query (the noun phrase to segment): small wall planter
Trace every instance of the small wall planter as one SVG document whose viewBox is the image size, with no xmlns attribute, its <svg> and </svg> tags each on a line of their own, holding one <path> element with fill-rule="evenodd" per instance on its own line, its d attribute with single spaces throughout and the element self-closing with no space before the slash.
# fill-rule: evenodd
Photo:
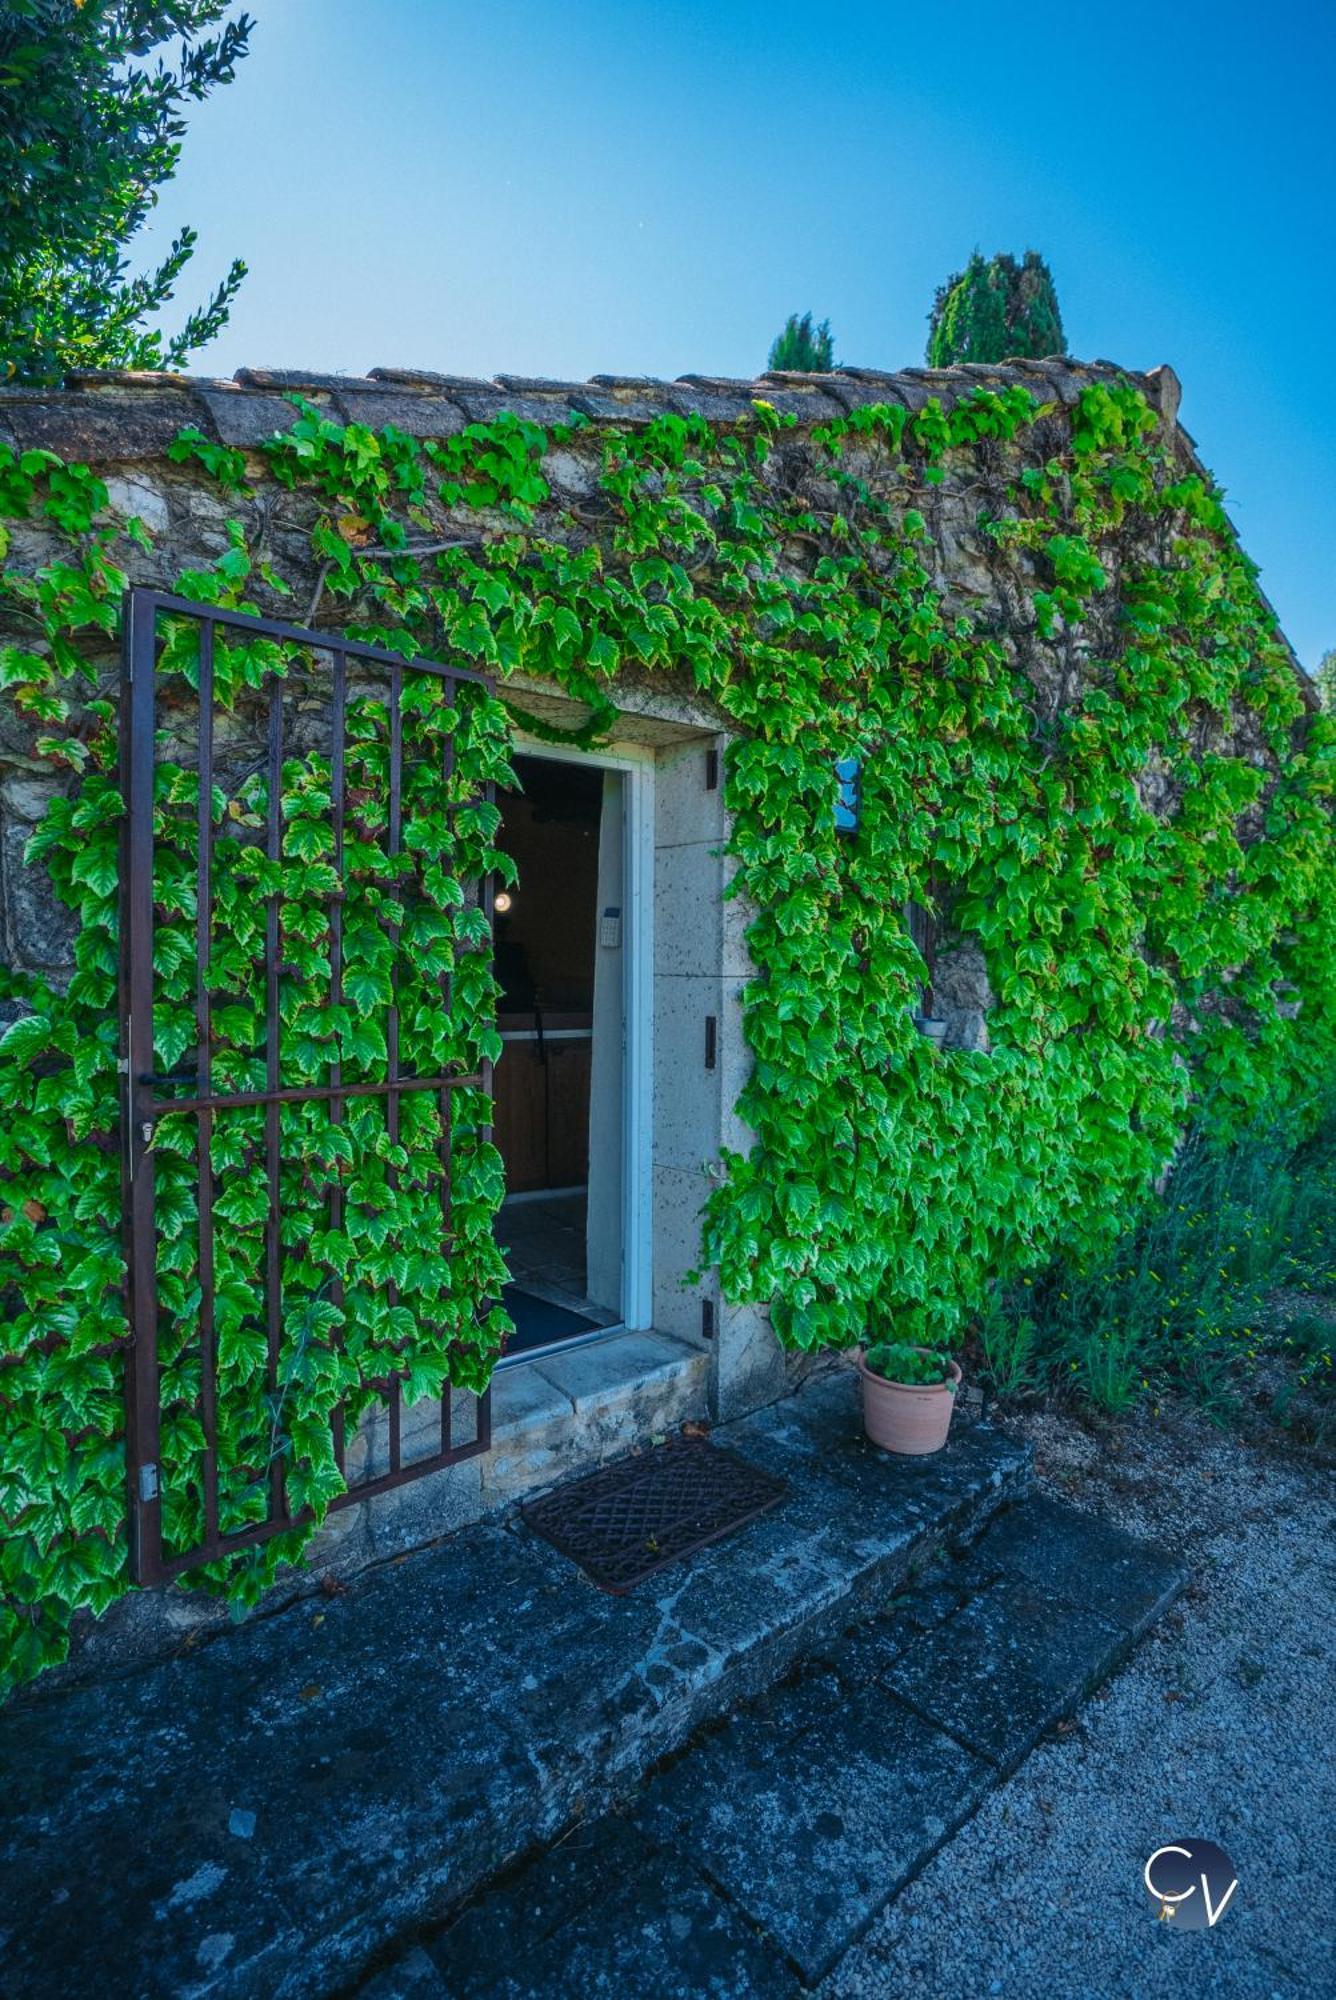
<svg viewBox="0 0 1336 2000">
<path fill-rule="evenodd" d="M 863 1413 L 866 1435 L 880 1448 L 899 1455 L 927 1455 L 942 1449 L 946 1444 L 956 1393 L 962 1380 L 961 1370 L 953 1360 L 948 1360 L 949 1380 L 932 1384 L 906 1384 L 893 1382 L 871 1370 L 860 1353 L 856 1362 L 862 1382 Z"/>
</svg>

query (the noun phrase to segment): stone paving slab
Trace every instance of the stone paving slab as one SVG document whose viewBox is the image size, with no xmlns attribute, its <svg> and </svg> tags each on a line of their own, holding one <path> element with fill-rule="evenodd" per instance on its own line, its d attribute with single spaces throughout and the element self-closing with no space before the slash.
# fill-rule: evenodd
<svg viewBox="0 0 1336 2000">
<path fill-rule="evenodd" d="M 0 1767 L 7 1773 L 0 1836 L 5 1976 L 21 1995 L 247 1996 L 291 2000 L 346 1988 L 387 1945 L 449 1910 L 519 1854 L 602 1809 L 704 1723 L 764 1688 L 900 1587 L 913 1564 L 948 1536 L 967 1536 L 1029 1481 L 1027 1449 L 989 1429 L 963 1430 L 927 1480 L 847 1446 L 858 1425 L 855 1384 L 846 1371 L 718 1434 L 763 1464 L 781 1457 L 790 1492 L 776 1512 L 618 1599 L 599 1593 L 554 1552 L 514 1525 L 486 1523 L 364 1574 L 342 1591 L 233 1630 L 193 1652 L 124 1678 L 13 1706 L 0 1718 Z"/>
<path fill-rule="evenodd" d="M 715 1735 L 670 1767 L 653 1784 L 638 1817 L 664 1848 L 679 1848 L 777 1943 L 808 1985 L 820 1978 L 904 1883 L 969 1814 L 995 1779 L 986 1763 L 876 1686 L 852 1692 L 836 1681 L 813 1716 L 813 1688 L 804 1685 L 769 1706 L 764 1718 Z"/>
<path fill-rule="evenodd" d="M 364 1990 L 368 2000 L 553 2000 L 557 1995 L 606 1995 L 626 2000 L 697 2000 L 700 1995 L 725 2000 L 791 2000 L 799 1991 L 797 1979 L 747 1922 L 681 1855 L 655 1849 L 634 1827 L 614 1816 L 582 1828 L 465 1912 L 450 1928 Z"/>
<path fill-rule="evenodd" d="M 886 1669 L 881 1684 L 1004 1771 L 1013 1768 L 1052 1724 L 1072 1710 L 1127 1649 L 1124 1630 L 1020 1579 L 1003 1578 L 930 1631 L 919 1635 Z"/>
<path fill-rule="evenodd" d="M 1138 1638 L 1162 1613 L 1183 1588 L 1184 1568 L 1174 1556 L 1134 1537 L 1104 1519 L 1037 1494 L 1001 1519 L 987 1537 L 987 1560 L 1080 1608 L 1088 1608 Z"/>
<path fill-rule="evenodd" d="M 866 1622 L 851 1633 L 840 1635 L 820 1652 L 820 1658 L 837 1669 L 842 1679 L 852 1687 L 883 1681 L 890 1668 L 922 1634 L 932 1630 L 961 1609 L 971 1595 L 984 1587 L 982 1552 L 977 1545 L 970 1552 L 970 1562 L 936 1564 L 931 1572 L 932 1580 L 911 1587 L 893 1598 L 882 1615 Z M 992 1582 L 1000 1572 L 995 1571 L 985 1579 Z"/>
<path fill-rule="evenodd" d="M 1187 1580 L 1181 1563 L 1057 1502 L 1026 1500 L 1005 1512 L 962 1557 L 946 1556 L 881 1615 L 816 1653 L 795 1676 L 700 1735 L 627 1804 L 633 1822 L 609 1816 L 480 1896 L 454 1928 L 428 1938 L 364 1993 L 363 2000 L 531 2000 L 562 1992 L 668 1997 L 715 1990 L 701 1970 L 701 1952 L 723 1951 L 736 1994 L 770 1995 L 796 1972 L 804 1988 L 819 1981 L 1031 1745 L 1115 1667 Z M 1031 1580 L 1031 1572 L 1109 1606 L 1119 1617 L 1100 1615 Z"/>
</svg>

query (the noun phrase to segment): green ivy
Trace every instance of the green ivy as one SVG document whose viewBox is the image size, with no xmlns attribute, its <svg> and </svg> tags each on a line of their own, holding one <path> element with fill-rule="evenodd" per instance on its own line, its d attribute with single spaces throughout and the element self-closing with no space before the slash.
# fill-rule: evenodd
<svg viewBox="0 0 1336 2000">
<path fill-rule="evenodd" d="M 1061 1254 L 1091 1265 L 1170 1158 L 1191 1116 L 1227 1135 L 1263 1100 L 1303 1108 L 1330 1072 L 1336 1035 L 1331 723 L 1307 719 L 1289 660 L 1213 492 L 1177 468 L 1154 413 L 1130 385 L 1089 386 L 1066 422 L 1020 388 L 907 412 L 878 406 L 816 429 L 795 455 L 788 421 L 763 403 L 742 427 L 664 415 L 632 434 L 498 420 L 438 444 L 331 422 L 312 407 L 250 460 L 187 431 L 171 451 L 246 510 L 260 472 L 301 500 L 320 579 L 309 616 L 406 655 L 425 652 L 553 682 L 586 707 L 579 742 L 607 735 L 618 676 L 694 689 L 733 733 L 725 774 L 736 890 L 751 906 L 745 1026 L 754 1066 L 736 1107 L 755 1137 L 704 1202 L 703 1249 L 731 1301 L 768 1303 L 781 1341 L 805 1350 L 876 1337 L 947 1347 L 997 1286 Z M 73 1611 L 102 1608 L 125 1587 L 121 1422 L 123 1321 L 116 1134 L 114 718 L 95 664 L 115 636 L 127 551 L 94 475 L 40 453 L 0 454 L 0 508 L 12 519 L 46 518 L 69 547 L 35 573 L 5 572 L 10 619 L 33 639 L 0 650 L 0 685 L 68 782 L 33 843 L 80 928 L 69 992 L 9 979 L 29 1011 L 0 1040 L 4 1360 L 0 1651 L 17 1679 L 60 1655 Z M 214 1131 L 223 1524 L 255 1519 L 276 1456 L 293 1497 L 320 1515 L 340 1489 L 328 1428 L 336 1407 L 354 1422 L 392 1372 L 411 1401 L 452 1380 L 481 1385 L 505 1331 L 492 1226 L 503 1180 L 477 1095 L 459 1090 L 450 1142 L 454 1239 L 442 1244 L 437 1105 L 406 1107 L 397 1139 L 368 1099 L 337 1123 L 322 1106 L 285 1107 L 281 1131 L 285 1340 L 277 1394 L 256 1394 L 264 1341 L 254 1315 L 266 1196 L 260 1114 L 220 1113 Z M 264 1072 L 257 985 L 267 896 L 282 908 L 284 1081 L 382 1073 L 391 981 L 416 1064 L 471 1066 L 493 1052 L 493 986 L 466 883 L 505 862 L 475 787 L 504 773 L 509 718 L 535 728 L 520 693 L 447 702 L 425 675 L 406 716 L 405 858 L 391 865 L 384 846 L 385 700 L 372 687 L 350 705 L 350 825 L 342 998 L 330 997 L 329 761 L 311 752 L 285 762 L 282 856 L 271 863 L 256 842 L 268 795 L 257 777 L 214 794 L 213 1071 L 244 1089 Z M 159 1128 L 164 1464 L 169 1544 L 190 1547 L 201 1521 L 194 1133 L 183 1116 Z M 196 776 L 166 755 L 158 773 L 157 1068 L 193 1047 Z M 989 1053 L 934 1050 L 912 1020 L 926 971 L 905 920 L 910 901 L 932 908 L 944 937 L 982 948 L 996 993 Z M 944 604 L 926 519 L 957 476 L 988 493 L 981 540 L 1023 601 L 1004 630 Z M 237 608 L 286 590 L 256 512 L 214 565 L 178 580 L 184 595 Z M 242 721 L 265 675 L 299 670 L 281 649 L 253 643 L 219 648 L 220 693 Z M 294 1535 L 205 1579 L 250 1598 L 302 1539 Z M 554 449 L 598 455 L 588 498 L 560 507 L 545 468 Z M 168 638 L 163 701 L 187 703 L 195 664 L 185 620 Z M 835 829 L 836 762 L 862 767 L 858 832 Z"/>
</svg>

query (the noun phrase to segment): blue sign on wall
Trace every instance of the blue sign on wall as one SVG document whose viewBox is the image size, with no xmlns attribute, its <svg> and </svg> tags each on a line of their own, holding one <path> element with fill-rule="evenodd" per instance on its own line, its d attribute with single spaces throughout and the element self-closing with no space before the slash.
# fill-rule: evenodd
<svg viewBox="0 0 1336 2000">
<path fill-rule="evenodd" d="M 835 814 L 836 829 L 842 832 L 856 832 L 859 823 L 861 763 L 859 759 L 850 757 L 838 759 L 835 766 L 839 785 Z"/>
</svg>

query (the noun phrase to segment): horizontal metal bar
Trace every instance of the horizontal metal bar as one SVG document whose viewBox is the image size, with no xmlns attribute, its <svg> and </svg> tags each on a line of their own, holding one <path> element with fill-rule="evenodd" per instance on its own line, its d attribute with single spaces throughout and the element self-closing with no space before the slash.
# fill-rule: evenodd
<svg viewBox="0 0 1336 2000">
<path fill-rule="evenodd" d="M 533 1359 L 592 1345 L 613 1336 L 624 1334 L 627 1330 L 623 1319 L 609 1325 L 592 1327 L 588 1332 L 554 1339 L 539 1346 L 529 1347 L 511 1354 L 502 1354 L 494 1364 L 494 1373 L 519 1366 Z"/>
<path fill-rule="evenodd" d="M 501 1035 L 502 1042 L 527 1042 L 569 1040 L 592 1040 L 593 1028 L 566 1029 L 522 1030 L 502 1030 Z"/>
<path fill-rule="evenodd" d="M 222 1094 L 182 1099 L 153 1100 L 146 1109 L 156 1118 L 177 1112 L 253 1107 L 277 1103 L 340 1100 L 354 1097 L 392 1096 L 405 1092 L 482 1086 L 481 1074 L 400 1078 L 376 1083 L 284 1087 L 277 1090 Z"/>
<path fill-rule="evenodd" d="M 490 1448 L 490 1441 L 480 1421 L 480 1434 L 473 1440 L 427 1458 L 414 1460 L 396 1472 L 381 1475 L 372 1480 L 356 1484 L 330 1503 L 330 1512 L 408 1483 L 412 1479 L 486 1453 Z"/>
<path fill-rule="evenodd" d="M 230 1555 L 265 1539 L 306 1525 L 315 1518 L 309 1507 L 297 1514 L 258 1522 L 235 1533 L 220 1535 L 194 1549 L 162 1560 L 155 1570 L 154 1581 L 166 1580 Z M 402 1485 L 415 1478 L 486 1453 L 490 1448 L 490 1426 L 484 1414 L 487 1391 L 479 1401 L 479 1434 L 475 1439 L 415 1462 L 396 1473 L 389 1473 L 353 1486 L 329 1503 L 329 1512 L 351 1505 Z"/>
<path fill-rule="evenodd" d="M 466 680 L 490 686 L 493 677 L 477 670 L 396 654 L 370 644 L 306 629 L 255 615 L 225 610 L 169 594 L 140 589 L 134 594 L 149 611 L 188 615 L 201 622 L 245 629 L 259 637 L 268 637 L 318 650 L 340 653 L 385 665 L 427 672 L 439 678 Z"/>
</svg>

